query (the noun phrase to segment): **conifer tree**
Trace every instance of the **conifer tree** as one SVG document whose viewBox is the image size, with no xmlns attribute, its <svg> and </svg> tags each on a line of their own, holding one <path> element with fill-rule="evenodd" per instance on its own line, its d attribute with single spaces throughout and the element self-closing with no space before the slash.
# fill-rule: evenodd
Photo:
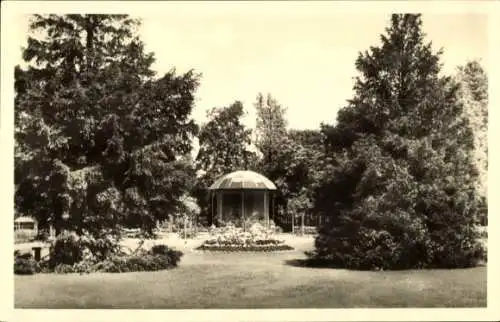
<svg viewBox="0 0 500 322">
<path fill-rule="evenodd" d="M 355 96 L 339 113 L 336 126 L 323 126 L 328 162 L 324 167 L 315 200 L 315 208 L 328 219 L 315 240 L 315 251 L 310 254 L 313 259 L 331 262 L 335 265 L 357 269 L 397 269 L 431 267 L 464 267 L 476 265 L 484 253 L 475 227 L 481 207 L 474 182 L 477 176 L 472 160 L 473 134 L 456 95 L 458 87 L 451 79 L 440 75 L 440 52 L 433 52 L 431 44 L 425 42 L 420 14 L 393 14 L 387 32 L 380 37 L 381 44 L 360 54 L 355 65 L 359 73 L 354 86 Z"/>
<path fill-rule="evenodd" d="M 195 169 L 182 156 L 188 154 L 191 148 L 191 137 L 197 133 L 197 127 L 190 117 L 199 77 L 192 72 L 176 76 L 175 69 L 159 78 L 151 68 L 155 59 L 152 53 L 145 52 L 144 45 L 135 33 L 140 22 L 125 15 L 34 15 L 30 23 L 31 34 L 22 56 L 29 65 L 28 69 L 15 68 L 16 83 L 15 120 L 16 134 L 15 185 L 16 209 L 19 213 L 34 215 L 43 224 L 52 223 L 58 232 L 65 228 L 80 234 L 89 233 L 94 236 L 119 235 L 120 227 L 126 224 L 141 228 L 146 233 L 151 233 L 157 221 L 181 205 L 180 198 L 192 184 Z"/>
</svg>

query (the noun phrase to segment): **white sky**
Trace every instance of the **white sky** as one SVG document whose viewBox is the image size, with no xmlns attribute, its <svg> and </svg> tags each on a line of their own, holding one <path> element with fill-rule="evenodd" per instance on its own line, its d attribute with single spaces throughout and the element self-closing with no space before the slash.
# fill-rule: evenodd
<svg viewBox="0 0 500 322">
<path fill-rule="evenodd" d="M 379 36 L 388 24 L 389 15 L 381 13 L 344 14 L 320 7 L 308 10 L 275 10 L 249 13 L 245 8 L 234 5 L 231 9 L 207 12 L 183 10 L 164 11 L 156 15 L 142 16 L 143 24 L 139 31 L 148 51 L 154 51 L 157 61 L 153 68 L 162 74 L 175 66 L 179 73 L 192 68 L 203 74 L 193 117 L 199 122 L 203 122 L 207 110 L 215 106 L 227 106 L 235 100 L 242 100 L 248 115 L 244 121 L 251 128 L 254 124 L 254 115 L 253 103 L 258 92 L 270 92 L 280 103 L 288 108 L 289 125 L 293 128 L 317 128 L 321 121 L 333 122 L 338 110 L 352 94 L 352 78 L 357 75 L 354 66 L 357 53 L 379 43 Z M 423 14 L 424 30 L 436 49 L 444 47 L 443 61 L 445 72 L 449 73 L 469 59 L 481 59 L 486 66 L 488 62 L 488 26 L 487 15 L 473 14 Z M 20 47 L 26 43 L 27 19 L 19 19 Z"/>
</svg>

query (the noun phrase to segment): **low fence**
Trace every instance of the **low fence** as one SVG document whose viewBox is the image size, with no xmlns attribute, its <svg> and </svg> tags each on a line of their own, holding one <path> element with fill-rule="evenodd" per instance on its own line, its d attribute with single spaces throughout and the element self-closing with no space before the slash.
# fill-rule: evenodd
<svg viewBox="0 0 500 322">
<path fill-rule="evenodd" d="M 329 218 L 317 215 L 305 215 L 302 219 L 302 217 L 298 215 L 293 218 L 291 214 L 287 215 L 279 215 L 274 218 L 275 223 L 282 228 L 284 232 L 291 232 L 296 233 L 303 225 L 307 232 L 304 233 L 308 234 L 315 234 L 318 227 L 328 222 Z"/>
<path fill-rule="evenodd" d="M 317 227 L 315 226 L 294 226 L 293 229 L 293 233 L 299 235 L 316 235 L 317 233 Z"/>
</svg>

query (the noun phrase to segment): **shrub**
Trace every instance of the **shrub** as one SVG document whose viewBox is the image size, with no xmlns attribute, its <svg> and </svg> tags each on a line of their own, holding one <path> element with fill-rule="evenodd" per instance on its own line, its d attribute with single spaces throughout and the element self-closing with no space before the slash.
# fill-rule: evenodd
<svg viewBox="0 0 500 322">
<path fill-rule="evenodd" d="M 33 254 L 30 252 L 26 252 L 22 253 L 18 250 L 15 250 L 14 253 L 14 258 L 31 259 L 33 258 Z"/>
<path fill-rule="evenodd" d="M 139 256 L 136 255 L 120 257 L 118 256 L 108 260 L 99 263 L 94 267 L 97 271 L 113 273 L 145 271 L 155 271 L 169 269 L 176 267 L 183 253 L 174 250 L 175 254 L 174 256 L 157 255 L 149 254 Z"/>
<path fill-rule="evenodd" d="M 73 265 L 65 264 L 59 264 L 54 267 L 54 272 L 58 274 L 62 274 L 73 273 L 75 272 Z"/>
<path fill-rule="evenodd" d="M 115 261 L 111 260 L 112 259 L 108 259 L 97 263 L 94 267 L 94 270 L 98 272 L 119 272 L 116 264 Z"/>
<path fill-rule="evenodd" d="M 176 267 L 180 261 L 183 254 L 182 252 L 174 249 L 169 248 L 167 245 L 156 245 L 151 248 L 151 249 L 149 253 L 154 256 L 158 256 L 164 260 L 165 261 L 165 265 L 172 267 Z"/>
<path fill-rule="evenodd" d="M 433 263 L 435 267 L 450 268 L 461 268 L 477 266 L 480 261 L 485 260 L 487 252 L 480 239 L 479 238 L 475 238 L 469 233 L 450 229 L 449 230 L 441 231 L 439 236 L 433 236 L 434 248 L 434 259 Z"/>
<path fill-rule="evenodd" d="M 75 234 L 69 233 L 62 233 L 57 236 L 50 248 L 49 254 L 50 258 L 50 266 L 53 268 L 61 264 L 72 265 L 82 260 L 83 256 L 83 251 L 80 243 L 78 238 Z"/>
<path fill-rule="evenodd" d="M 40 267 L 39 267 L 37 262 L 33 259 L 33 257 L 31 253 L 25 253 L 21 254 L 18 250 L 14 254 L 14 274 L 21 275 L 31 275 L 36 273 L 40 271 Z"/>
<path fill-rule="evenodd" d="M 59 264 L 54 267 L 53 272 L 59 274 L 64 274 L 75 273 L 86 274 L 91 273 L 96 271 L 95 268 L 95 264 L 85 261 L 81 261 L 72 265 L 64 264 Z"/>
<path fill-rule="evenodd" d="M 121 249 L 117 240 L 112 234 L 107 234 L 100 237 L 96 237 L 85 234 L 79 236 L 74 233 L 62 232 L 52 243 L 49 253 L 49 267 L 53 269 L 58 265 L 63 264 L 72 266 L 83 261 L 83 263 L 78 267 L 77 271 L 87 271 L 86 265 L 87 266 L 93 265 L 98 262 L 120 253 Z M 61 270 L 68 270 L 65 268 Z"/>
<path fill-rule="evenodd" d="M 112 273 L 116 273 L 142 271 L 155 271 L 169 269 L 177 267 L 183 254 L 183 253 L 177 250 L 169 248 L 167 245 L 155 245 L 148 251 L 142 251 L 132 255 L 117 255 L 96 264 L 93 268 L 96 271 Z"/>
<path fill-rule="evenodd" d="M 42 258 L 38 263 L 40 270 L 41 273 L 52 273 L 54 272 L 54 268 L 52 265 L 52 263 L 49 256 L 44 256 L 46 257 L 42 257 Z"/>
<path fill-rule="evenodd" d="M 132 255 L 116 254 L 106 259 L 97 262 L 84 259 L 72 265 L 66 264 L 59 264 L 54 267 L 53 271 L 60 274 L 77 273 L 81 274 L 95 272 L 122 273 L 128 272 L 151 271 L 155 271 L 169 269 L 177 267 L 183 254 L 182 252 L 172 249 L 165 245 L 157 245 L 148 251 L 141 251 Z"/>
<path fill-rule="evenodd" d="M 434 231 L 429 231 L 422 220 L 408 217 L 401 213 L 395 218 L 385 214 L 377 217 L 377 222 L 370 222 L 370 216 L 365 217 L 365 225 L 360 227 L 350 236 L 341 230 L 332 228 L 322 230 L 316 238 L 314 252 L 307 254 L 312 262 L 321 262 L 332 266 L 363 270 L 426 268 L 460 268 L 477 266 L 480 262 L 486 258 L 486 252 L 481 243 L 471 231 L 464 231 L 460 233 L 461 229 L 456 227 L 447 227 Z"/>
<path fill-rule="evenodd" d="M 118 241 L 116 237 L 112 235 L 104 235 L 97 238 L 86 234 L 80 237 L 77 244 L 82 251 L 82 256 L 88 260 L 97 262 L 108 258 L 113 255 L 120 253 L 121 249 L 119 245 Z"/>
<path fill-rule="evenodd" d="M 183 254 L 182 252 L 172 249 L 165 245 L 155 245 L 149 251 L 141 250 L 132 255 L 127 255 L 120 251 L 119 247 L 113 237 L 108 236 L 100 238 L 95 238 L 85 235 L 80 237 L 71 233 L 61 233 L 53 242 L 50 248 L 49 257 L 41 260 L 39 264 L 34 261 L 31 254 L 22 254 L 18 251 L 14 252 L 15 260 L 14 270 L 16 274 L 32 274 L 38 272 L 53 272 L 61 274 L 72 273 L 89 273 L 98 271 L 105 272 L 153 271 L 177 267 Z"/>
</svg>

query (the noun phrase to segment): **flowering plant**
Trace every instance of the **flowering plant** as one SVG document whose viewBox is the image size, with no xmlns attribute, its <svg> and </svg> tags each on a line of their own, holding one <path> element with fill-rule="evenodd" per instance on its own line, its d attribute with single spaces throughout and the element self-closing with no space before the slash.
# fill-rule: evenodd
<svg viewBox="0 0 500 322">
<path fill-rule="evenodd" d="M 277 239 L 273 234 L 272 230 L 258 223 L 254 223 L 246 232 L 241 228 L 237 227 L 231 223 L 228 223 L 225 227 L 217 228 L 212 227 L 210 233 L 211 237 L 203 244 L 215 246 L 239 246 L 243 247 L 254 246 L 277 245 L 285 243 L 284 241 Z"/>
</svg>

